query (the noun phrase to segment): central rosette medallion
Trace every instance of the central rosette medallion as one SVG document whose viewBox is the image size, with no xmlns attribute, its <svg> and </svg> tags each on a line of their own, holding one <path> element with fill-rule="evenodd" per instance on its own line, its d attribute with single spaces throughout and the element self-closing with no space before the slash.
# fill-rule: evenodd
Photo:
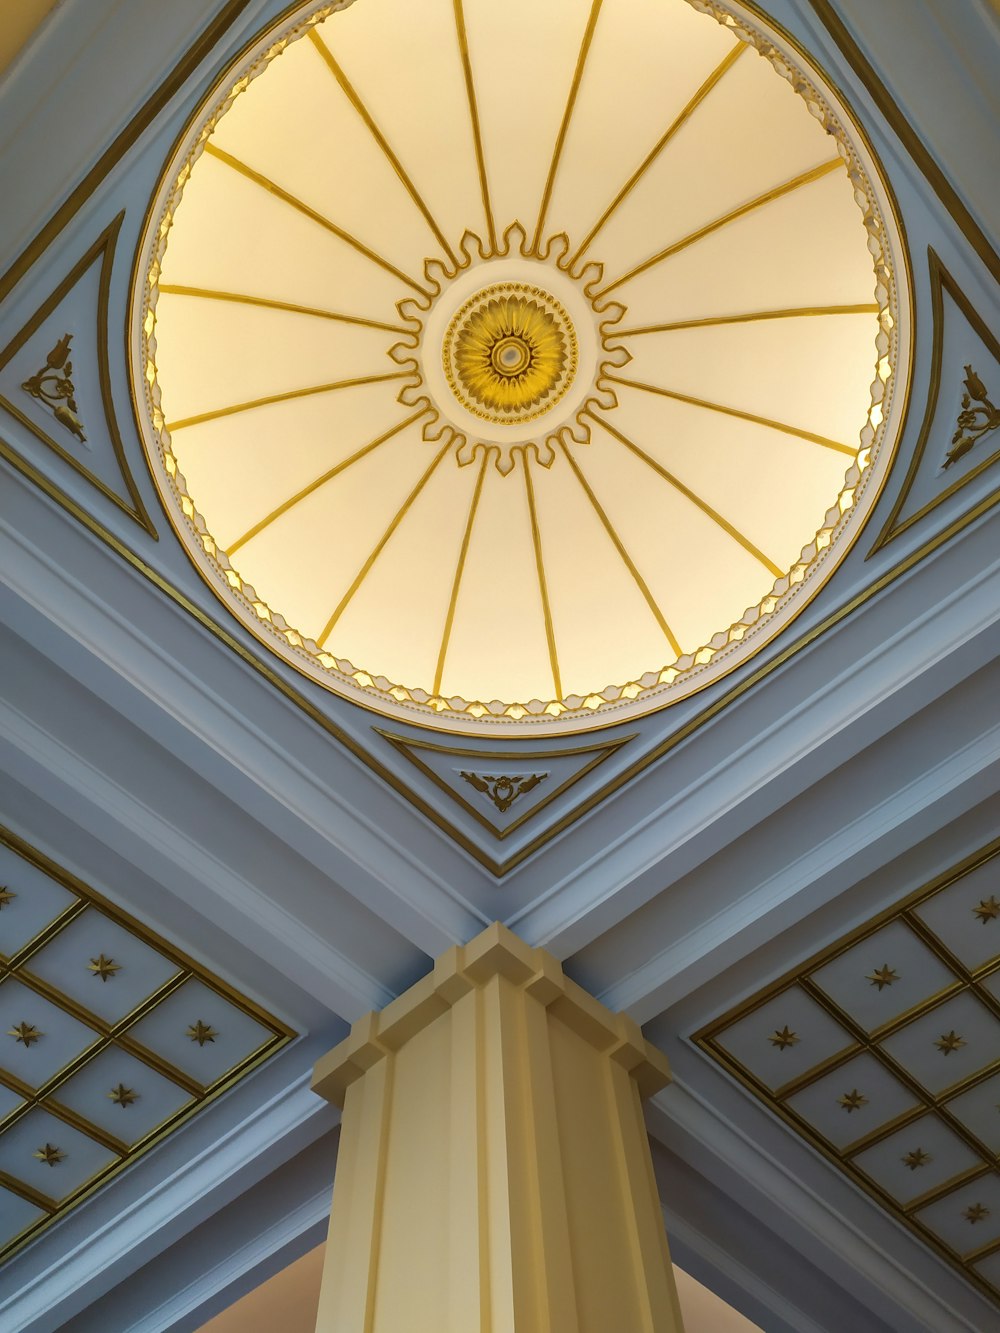
<svg viewBox="0 0 1000 1333">
<path fill-rule="evenodd" d="M 819 72 L 799 64 L 788 40 L 726 0 L 658 0 L 650 5 L 564 0 L 524 38 L 538 5 L 448 0 L 296 3 L 213 87 L 178 143 L 148 211 L 130 304 L 131 383 L 147 455 L 179 542 L 240 623 L 291 666 L 348 698 L 411 724 L 493 733 L 617 723 L 720 680 L 793 620 L 851 547 L 884 482 L 905 412 L 911 320 L 905 245 L 869 151 Z"/>
<path fill-rule="evenodd" d="M 424 413 L 420 428 L 426 443 L 451 441 L 460 467 L 488 457 L 502 475 L 509 475 L 528 457 L 548 469 L 565 446 L 589 443 L 594 411 L 613 411 L 618 401 L 610 376 L 628 363 L 631 356 L 616 335 L 626 307 L 602 294 L 603 265 L 593 261 L 571 262 L 569 237 L 561 235 L 530 244 L 520 223 L 514 222 L 490 245 L 469 231 L 463 236 L 453 265 L 431 260 L 425 266 L 422 297 L 401 299 L 396 308 L 407 329 L 407 338 L 391 347 L 389 355 L 407 374 L 397 400 Z"/>
<path fill-rule="evenodd" d="M 577 338 L 570 319 L 563 306 L 549 293 L 537 287 L 511 282 L 492 285 L 476 293 L 460 308 L 447 328 L 443 350 L 443 365 L 450 388 L 465 409 L 487 420 L 504 423 L 530 420 L 553 407 L 571 386 L 577 369 Z"/>
</svg>

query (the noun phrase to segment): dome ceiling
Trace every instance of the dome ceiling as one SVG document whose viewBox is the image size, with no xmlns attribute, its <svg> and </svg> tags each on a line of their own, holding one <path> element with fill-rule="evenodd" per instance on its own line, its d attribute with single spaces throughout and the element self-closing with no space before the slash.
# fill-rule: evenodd
<svg viewBox="0 0 1000 1333">
<path fill-rule="evenodd" d="M 833 94 L 777 37 L 736 6 L 663 0 L 483 4 L 482 0 L 359 0 L 303 14 L 256 45 L 207 100 L 169 163 L 150 213 L 135 283 L 131 345 L 138 414 L 162 498 L 189 553 L 213 588 L 264 642 L 309 675 L 366 706 L 444 728 L 517 732 L 606 724 L 684 696 L 737 665 L 789 622 L 827 578 L 866 520 L 890 462 L 908 377 L 909 300 L 902 246 L 876 165 Z"/>
</svg>

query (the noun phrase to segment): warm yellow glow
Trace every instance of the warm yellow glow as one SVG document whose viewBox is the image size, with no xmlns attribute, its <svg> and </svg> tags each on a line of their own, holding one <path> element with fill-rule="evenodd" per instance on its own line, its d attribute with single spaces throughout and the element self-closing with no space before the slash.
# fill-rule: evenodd
<svg viewBox="0 0 1000 1333">
<path fill-rule="evenodd" d="M 8 68 L 40 27 L 56 4 L 56 0 L 0 0 L 0 74 Z"/>
<path fill-rule="evenodd" d="M 147 227 L 145 275 L 134 296 L 135 381 L 158 485 L 198 566 L 263 641 L 324 683 L 379 708 L 445 726 L 589 726 L 680 698 L 732 668 L 791 620 L 831 573 L 871 509 L 889 463 L 908 383 L 909 298 L 900 242 L 875 167 L 813 75 L 787 77 L 796 55 L 712 3 L 485 0 L 358 0 L 294 20 L 236 70 L 180 147 Z"/>
</svg>

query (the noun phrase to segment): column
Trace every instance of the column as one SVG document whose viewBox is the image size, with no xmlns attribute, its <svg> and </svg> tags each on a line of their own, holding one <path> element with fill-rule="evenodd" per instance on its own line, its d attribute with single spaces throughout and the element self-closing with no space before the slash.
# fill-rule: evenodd
<svg viewBox="0 0 1000 1333">
<path fill-rule="evenodd" d="M 466 946 L 452 948 L 437 961 L 432 972 L 381 1011 L 357 1021 L 348 1037 L 316 1064 L 313 1088 L 344 1110 L 317 1333 L 683 1333 L 640 1101 L 669 1082 L 666 1058 L 646 1042 L 634 1020 L 610 1011 L 564 975 L 558 960 L 496 923 Z"/>
</svg>

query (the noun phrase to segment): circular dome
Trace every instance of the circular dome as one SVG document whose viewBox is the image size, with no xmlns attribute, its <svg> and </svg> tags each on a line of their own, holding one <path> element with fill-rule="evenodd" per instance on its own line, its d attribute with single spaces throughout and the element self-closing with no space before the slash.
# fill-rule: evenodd
<svg viewBox="0 0 1000 1333">
<path fill-rule="evenodd" d="M 873 507 L 894 451 L 908 386 L 910 310 L 905 256 L 887 189 L 862 135 L 823 78 L 749 7 L 706 0 L 563 0 L 539 7 L 536 0 L 359 0 L 303 11 L 259 40 L 204 102 L 167 166 L 147 221 L 133 288 L 130 348 L 137 416 L 163 503 L 198 570 L 246 627 L 296 668 L 357 703 L 439 728 L 512 734 L 606 725 L 685 697 L 738 665 L 785 627 L 832 574 Z"/>
</svg>

